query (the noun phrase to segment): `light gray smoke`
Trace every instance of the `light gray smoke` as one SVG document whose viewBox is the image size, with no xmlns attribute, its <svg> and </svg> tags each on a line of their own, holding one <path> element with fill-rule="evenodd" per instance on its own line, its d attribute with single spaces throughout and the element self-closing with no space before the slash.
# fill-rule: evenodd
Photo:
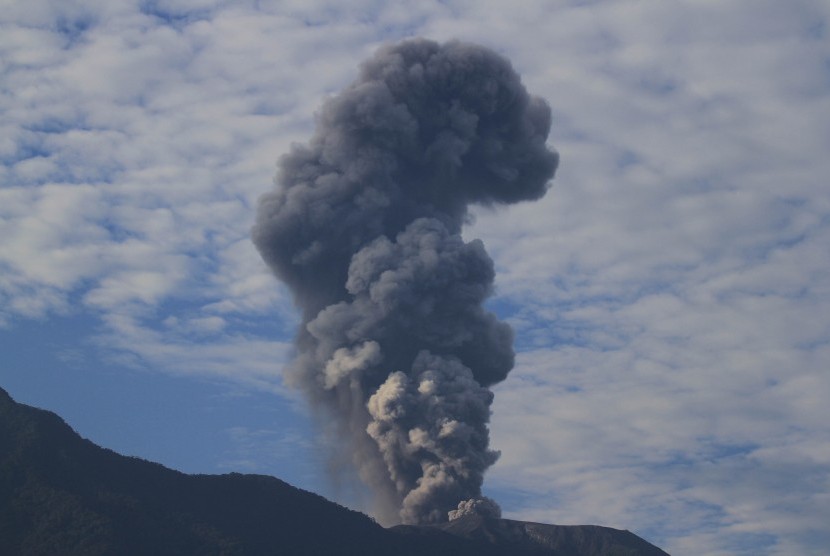
<svg viewBox="0 0 830 556">
<path fill-rule="evenodd" d="M 311 142 L 295 146 L 281 160 L 276 189 L 261 198 L 252 239 L 274 273 L 290 287 L 304 318 L 296 339 L 297 354 L 288 378 L 304 390 L 314 408 L 348 447 L 361 477 L 397 515 L 379 517 L 411 524 L 437 522 L 478 509 L 497 516 L 498 506 L 480 495 L 484 472 L 499 456 L 489 448 L 488 423 L 493 395 L 487 387 L 504 379 L 514 362 L 512 329 L 481 306 L 493 290 L 494 267 L 480 240 L 465 242 L 460 235 L 470 203 L 510 203 L 543 197 L 557 166 L 559 156 L 545 145 L 550 126 L 550 109 L 543 100 L 528 95 L 508 60 L 485 48 L 460 42 L 438 43 L 418 38 L 383 48 L 362 66 L 358 80 L 323 105 Z"/>
</svg>

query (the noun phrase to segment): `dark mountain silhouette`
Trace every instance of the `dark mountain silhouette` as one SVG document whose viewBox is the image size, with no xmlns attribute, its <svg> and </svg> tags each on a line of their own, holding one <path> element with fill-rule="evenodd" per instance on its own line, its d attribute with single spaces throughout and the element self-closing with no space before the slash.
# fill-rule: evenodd
<svg viewBox="0 0 830 556">
<path fill-rule="evenodd" d="M 125 457 L 82 438 L 54 413 L 16 403 L 0 388 L 0 555 L 277 555 L 294 556 L 353 555 L 520 556 L 666 556 L 664 552 L 627 531 L 591 526 L 558 526 L 467 516 L 439 526 L 400 526 L 385 530 L 365 515 L 296 488 L 276 478 L 258 475 L 187 475 L 138 458 Z"/>
<path fill-rule="evenodd" d="M 566 555 L 639 556 L 668 556 L 665 552 L 630 532 L 604 527 L 588 525 L 567 526 L 544 524 L 488 517 L 473 514 L 431 527 L 461 538 L 481 542 L 504 549 L 503 554 L 514 553 L 557 556 Z M 392 529 L 404 533 L 412 526 L 396 526 Z"/>
</svg>

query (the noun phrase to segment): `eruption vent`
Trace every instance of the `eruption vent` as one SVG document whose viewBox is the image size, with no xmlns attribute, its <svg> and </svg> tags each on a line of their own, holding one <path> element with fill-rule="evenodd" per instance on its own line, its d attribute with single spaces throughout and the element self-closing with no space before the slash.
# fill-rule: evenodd
<svg viewBox="0 0 830 556">
<path fill-rule="evenodd" d="M 322 106 L 315 134 L 307 145 L 296 145 L 281 159 L 276 190 L 261 197 L 253 233 L 254 243 L 275 274 L 290 287 L 304 318 L 296 339 L 297 352 L 288 380 L 302 389 L 331 433 L 342 440 L 365 483 L 376 493 L 381 520 L 414 524 L 440 522 L 474 510 L 498 515 L 495 503 L 480 496 L 483 474 L 499 455 L 489 449 L 488 424 L 493 395 L 487 387 L 504 379 L 514 364 L 512 329 L 481 306 L 493 289 L 494 267 L 480 240 L 465 242 L 460 235 L 470 203 L 495 204 L 542 198 L 558 164 L 558 155 L 545 145 L 550 125 L 550 109 L 543 100 L 529 96 L 508 61 L 486 48 L 458 42 L 442 44 L 417 38 L 384 48 L 362 66 L 359 79 Z"/>
</svg>

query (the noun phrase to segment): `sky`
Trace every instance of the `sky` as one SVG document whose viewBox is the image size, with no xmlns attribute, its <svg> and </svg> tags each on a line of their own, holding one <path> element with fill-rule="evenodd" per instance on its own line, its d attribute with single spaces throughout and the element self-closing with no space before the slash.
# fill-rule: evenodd
<svg viewBox="0 0 830 556">
<path fill-rule="evenodd" d="M 359 64 L 384 44 L 410 37 L 476 42 L 509 58 L 530 93 L 547 99 L 554 116 L 549 142 L 562 157 L 552 188 L 542 200 L 498 209 L 476 208 L 463 236 L 482 239 L 496 267 L 495 294 L 486 305 L 515 329 L 516 367 L 494 388 L 490 442 L 502 455 L 486 475 L 484 492 L 500 502 L 505 517 L 559 524 L 596 524 L 631 530 L 674 555 L 823 555 L 830 540 L 830 252 L 830 75 L 829 4 L 820 0 L 651 0 L 401 1 L 0 0 L 0 385 L 19 401 L 58 412 L 82 435 L 106 447 L 192 473 L 262 472 L 360 509 L 365 499 L 355 486 L 331 483 L 314 421 L 301 396 L 281 381 L 299 317 L 287 289 L 270 274 L 249 239 L 259 196 L 272 189 L 277 160 L 294 143 L 309 140 L 321 104 L 356 78 Z"/>
</svg>

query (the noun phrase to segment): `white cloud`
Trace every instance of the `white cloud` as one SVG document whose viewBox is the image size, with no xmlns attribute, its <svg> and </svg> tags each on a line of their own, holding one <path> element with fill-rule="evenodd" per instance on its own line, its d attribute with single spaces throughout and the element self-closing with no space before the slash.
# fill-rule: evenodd
<svg viewBox="0 0 830 556">
<path fill-rule="evenodd" d="M 280 371 L 288 361 L 292 347 L 288 342 L 271 340 L 238 332 L 226 332 L 224 324 L 216 317 L 180 319 L 177 315 L 169 315 L 161 321 L 162 328 L 157 331 L 139 317 L 123 314 L 108 314 L 104 319 L 108 331 L 97 336 L 95 341 L 104 356 L 127 366 L 157 372 L 167 372 L 179 375 L 204 376 L 219 378 L 272 392 L 284 396 L 291 396 L 283 389 Z M 210 341 L 204 341 L 205 336 L 210 337 Z"/>
<path fill-rule="evenodd" d="M 482 237 L 497 262 L 498 306 L 507 306 L 522 349 L 517 370 L 497 390 L 493 423 L 494 445 L 504 453 L 489 478 L 501 491 L 522 490 L 527 494 L 512 516 L 563 522 L 589 521 L 622 525 L 654 535 L 669 552 L 681 554 L 771 554 L 820 553 L 828 538 L 814 518 L 830 512 L 826 495 L 810 496 L 830 470 L 820 399 L 830 388 L 823 363 L 828 351 L 827 258 L 820 253 L 827 240 L 828 194 L 822 182 L 829 139 L 816 115 L 827 111 L 826 46 L 805 30 L 827 16 L 811 1 L 791 4 L 604 2 L 562 10 L 545 20 L 549 33 L 526 32 L 512 44 L 517 65 L 533 68 L 525 79 L 555 107 L 554 143 L 562 154 L 562 168 L 547 200 L 498 212 L 480 211 L 467 236 Z M 460 23 L 441 21 L 441 32 L 486 40 L 505 36 L 512 23 L 482 4 Z M 764 449 L 793 454 L 793 466 L 780 465 L 762 455 Z M 791 442 L 794 431 L 803 431 L 803 444 L 820 446 L 810 458 Z"/>
</svg>

